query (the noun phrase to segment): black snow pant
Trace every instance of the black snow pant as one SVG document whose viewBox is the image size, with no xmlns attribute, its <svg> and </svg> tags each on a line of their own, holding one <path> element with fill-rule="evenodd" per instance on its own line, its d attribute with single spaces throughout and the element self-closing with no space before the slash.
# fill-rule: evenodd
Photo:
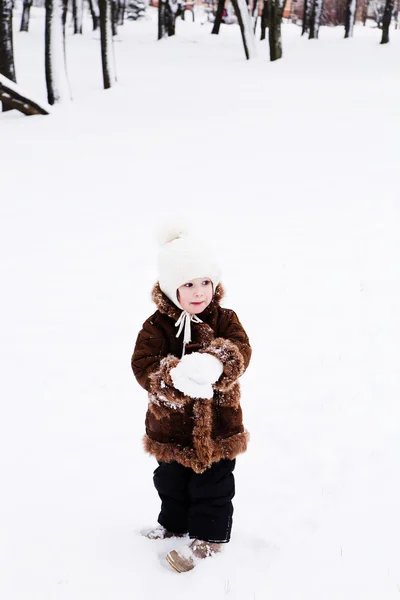
<svg viewBox="0 0 400 600">
<path fill-rule="evenodd" d="M 236 460 L 223 459 L 199 475 L 191 469 L 176 462 L 166 463 L 160 462 L 158 467 L 154 472 L 154 483 L 162 502 L 158 522 L 169 531 L 176 534 L 189 533 L 190 538 L 195 538 L 211 542 L 229 542 L 231 533 L 233 509 L 232 500 L 235 493 L 235 485 L 233 472 Z"/>
</svg>

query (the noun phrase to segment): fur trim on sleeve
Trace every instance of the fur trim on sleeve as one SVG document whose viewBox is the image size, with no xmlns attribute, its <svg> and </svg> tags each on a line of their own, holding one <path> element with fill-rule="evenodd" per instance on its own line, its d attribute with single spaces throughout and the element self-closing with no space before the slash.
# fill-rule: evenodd
<svg viewBox="0 0 400 600">
<path fill-rule="evenodd" d="M 177 366 L 180 361 L 175 355 L 169 355 L 161 360 L 159 372 L 163 381 L 169 386 L 174 387 L 173 382 L 171 378 L 170 371 Z"/>
<path fill-rule="evenodd" d="M 211 354 L 220 360 L 223 364 L 224 369 L 222 375 L 214 385 L 215 389 L 224 392 L 230 390 L 244 371 L 244 360 L 236 344 L 227 339 L 221 338 L 216 338 L 203 352 Z"/>
<path fill-rule="evenodd" d="M 160 417 L 168 415 L 169 409 L 178 410 L 183 408 L 184 404 L 191 400 L 191 399 L 175 388 L 171 378 L 170 372 L 172 368 L 176 367 L 179 362 L 178 358 L 172 355 L 169 355 L 161 360 L 160 367 L 157 371 L 152 373 L 150 377 L 149 408 L 151 410 Z"/>
</svg>

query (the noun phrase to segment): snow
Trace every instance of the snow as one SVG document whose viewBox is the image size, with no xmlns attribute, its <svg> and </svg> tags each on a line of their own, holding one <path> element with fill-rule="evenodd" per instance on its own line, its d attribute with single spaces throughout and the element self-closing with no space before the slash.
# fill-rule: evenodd
<svg viewBox="0 0 400 600">
<path fill-rule="evenodd" d="M 210 354 L 202 354 L 195 352 L 191 354 L 183 356 L 179 364 L 170 371 L 171 377 L 175 387 L 188 396 L 195 398 L 211 399 L 213 396 L 213 388 L 211 384 L 215 383 L 219 378 L 223 371 L 223 366 L 220 360 Z"/>
<path fill-rule="evenodd" d="M 213 389 L 210 383 L 199 383 L 186 376 L 185 370 L 180 368 L 179 365 L 175 368 L 171 369 L 171 375 L 174 387 L 182 392 L 187 396 L 194 398 L 212 399 L 213 394 Z"/>
<path fill-rule="evenodd" d="M 214 383 L 219 379 L 223 372 L 223 365 L 220 360 L 211 354 L 194 352 L 193 354 L 187 355 L 182 359 L 180 364 L 184 364 L 184 371 L 188 377 L 189 377 L 200 383 Z"/>
<path fill-rule="evenodd" d="M 2 174 L 0 227 L 2 414 L 0 429 L 1 598 L 12 600 L 88 600 L 174 598 L 248 600 L 355 600 L 396 599 L 400 590 L 399 395 L 399 194 L 398 190 L 400 85 L 398 74 L 400 31 L 391 31 L 391 43 L 381 47 L 379 31 L 356 26 L 353 39 L 343 40 L 343 29 L 321 29 L 318 42 L 301 38 L 299 27 L 283 26 L 284 59 L 270 64 L 267 45 L 258 42 L 258 59 L 245 61 L 238 27 L 222 27 L 219 37 L 210 35 L 212 25 L 178 21 L 176 38 L 156 43 L 156 16 L 124 25 L 115 44 L 119 86 L 103 92 L 99 39 L 94 39 L 86 18 L 83 37 L 68 35 L 68 69 L 74 102 L 54 109 L 51 116 L 27 117 L 13 112 L 0 116 Z M 237 312 L 254 346 L 252 363 L 242 382 L 244 421 L 252 436 L 248 452 L 237 459 L 233 538 L 222 554 L 204 561 L 188 574 L 177 575 L 166 565 L 165 553 L 186 545 L 186 539 L 150 541 L 139 535 L 142 528 L 155 526 L 159 503 L 151 481 L 155 461 L 143 453 L 141 442 L 148 395 L 135 383 L 129 364 L 136 336 L 145 319 L 155 310 L 149 295 L 157 274 L 155 232 L 164 215 L 186 214 L 217 249 L 227 294 L 223 304 Z M 33 8 L 30 34 L 14 34 L 18 84 L 45 100 L 43 12 Z"/>
<path fill-rule="evenodd" d="M 50 105 L 45 102 L 41 101 L 40 103 L 38 102 L 28 94 L 17 84 L 16 84 L 7 78 L 0 74 L 0 85 L 2 84 L 19 95 L 30 100 L 40 106 L 49 113 L 51 112 L 52 108 Z M 8 96 L 8 94 L 4 94 L 4 96 Z"/>
</svg>

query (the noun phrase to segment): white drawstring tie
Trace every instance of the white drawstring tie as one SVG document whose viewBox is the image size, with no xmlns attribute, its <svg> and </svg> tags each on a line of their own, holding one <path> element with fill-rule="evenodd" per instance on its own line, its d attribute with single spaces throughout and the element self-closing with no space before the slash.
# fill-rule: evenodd
<svg viewBox="0 0 400 600">
<path fill-rule="evenodd" d="M 183 345 L 183 349 L 182 356 L 184 356 L 185 352 L 185 347 L 187 343 L 191 341 L 191 322 L 198 323 L 202 323 L 202 320 L 198 317 L 187 312 L 187 311 L 183 310 L 179 318 L 175 323 L 175 327 L 178 327 L 178 331 L 176 335 L 177 339 L 181 334 L 184 329 Z"/>
</svg>

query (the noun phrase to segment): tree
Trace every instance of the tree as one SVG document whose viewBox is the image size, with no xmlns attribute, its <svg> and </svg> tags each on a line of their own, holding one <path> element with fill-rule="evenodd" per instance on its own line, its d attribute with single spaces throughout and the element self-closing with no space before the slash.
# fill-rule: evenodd
<svg viewBox="0 0 400 600">
<path fill-rule="evenodd" d="M 99 26 L 99 20 L 100 22 L 99 15 L 99 9 L 97 0 L 88 0 L 89 2 L 89 9 L 91 14 L 93 25 L 93 31 L 97 30 Z"/>
<path fill-rule="evenodd" d="M 178 13 L 182 0 L 159 0 L 158 15 L 158 41 L 166 37 L 175 35 L 175 24 Z"/>
<path fill-rule="evenodd" d="M 126 7 L 126 0 L 118 0 L 118 13 L 117 24 L 121 27 L 124 23 Z"/>
<path fill-rule="evenodd" d="M 169 14 L 169 4 L 167 0 L 159 0 L 158 7 L 158 41 L 168 36 L 168 21 L 170 17 Z"/>
<path fill-rule="evenodd" d="M 28 116 L 29 115 L 40 114 L 45 115 L 49 114 L 50 108 L 48 105 L 34 101 L 29 95 L 22 91 L 18 85 L 4 76 L 0 74 L 0 100 L 10 109 L 16 109 Z"/>
<path fill-rule="evenodd" d="M 219 34 L 220 26 L 222 22 L 223 15 L 225 6 L 225 0 L 218 0 L 217 9 L 213 26 L 212 33 L 213 34 Z"/>
<path fill-rule="evenodd" d="M 303 14 L 302 31 L 301 35 L 305 35 L 304 34 L 309 31 L 309 27 L 311 14 L 312 0 L 304 0 L 303 7 Z"/>
<path fill-rule="evenodd" d="M 69 0 L 61 0 L 62 2 L 62 24 L 64 36 L 65 38 L 65 31 L 68 13 L 68 8 Z"/>
<path fill-rule="evenodd" d="M 393 12 L 394 8 L 394 0 L 386 0 L 382 21 L 382 35 L 381 44 L 385 44 L 389 42 L 389 30 L 391 22 Z"/>
<path fill-rule="evenodd" d="M 245 54 L 247 59 L 255 56 L 256 52 L 253 27 L 252 18 L 250 14 L 250 9 L 246 0 L 232 0 L 232 4 L 240 29 L 244 47 Z M 225 0 L 218 0 L 217 11 L 212 32 L 214 34 L 218 34 L 222 20 L 225 6 Z"/>
<path fill-rule="evenodd" d="M 263 0 L 263 6 L 261 20 L 261 35 L 259 39 L 264 40 L 266 36 L 266 30 L 269 26 L 270 17 L 269 12 L 270 6 L 268 0 Z"/>
<path fill-rule="evenodd" d="M 116 80 L 113 43 L 112 26 L 112 11 L 111 0 L 99 0 L 100 18 L 101 48 L 102 64 L 104 88 L 108 89 L 115 85 Z"/>
<path fill-rule="evenodd" d="M 68 101 L 70 100 L 70 93 L 66 65 L 65 42 L 65 28 L 63 24 L 63 18 L 64 4 L 63 0 L 46 0 L 45 35 L 45 65 L 48 100 L 50 105 Z"/>
<path fill-rule="evenodd" d="M 254 35 L 256 34 L 257 24 L 259 12 L 259 8 L 260 0 L 254 0 L 253 9 L 252 9 L 253 29 Z"/>
<path fill-rule="evenodd" d="M 309 30 L 309 39 L 318 39 L 323 4 L 323 0 L 312 0 L 312 6 L 310 19 Z"/>
<path fill-rule="evenodd" d="M 245 0 L 232 0 L 232 4 L 240 27 L 246 59 L 250 59 L 256 55 L 256 51 L 255 42 L 251 19 L 248 6 Z"/>
<path fill-rule="evenodd" d="M 22 15 L 21 18 L 20 31 L 23 32 L 28 32 L 29 28 L 30 16 L 30 11 L 32 4 L 32 0 L 24 0 L 23 5 Z"/>
<path fill-rule="evenodd" d="M 284 4 L 284 0 L 268 0 L 269 8 L 269 38 L 270 60 L 273 61 L 282 58 L 281 26 Z"/>
<path fill-rule="evenodd" d="M 117 37 L 118 33 L 118 19 L 119 7 L 118 0 L 111 0 L 111 13 L 112 31 L 112 35 Z"/>
<path fill-rule="evenodd" d="M 0 74 L 12 81 L 16 83 L 16 78 L 14 62 L 13 43 L 13 23 L 12 18 L 13 4 L 12 0 L 0 0 Z M 7 104 L 3 102 L 3 111 L 10 110 L 7 102 Z"/>
<path fill-rule="evenodd" d="M 357 0 L 347 0 L 346 8 L 345 21 L 345 38 L 353 37 L 354 26 L 357 8 Z"/>
<path fill-rule="evenodd" d="M 74 30 L 74 34 L 83 34 L 83 0 L 72 0 L 72 8 L 73 18 Z"/>
</svg>

